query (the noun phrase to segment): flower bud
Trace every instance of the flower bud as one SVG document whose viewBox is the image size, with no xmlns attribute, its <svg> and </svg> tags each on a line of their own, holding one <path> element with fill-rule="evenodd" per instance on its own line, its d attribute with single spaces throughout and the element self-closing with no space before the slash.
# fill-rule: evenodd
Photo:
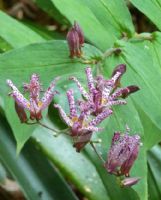
<svg viewBox="0 0 161 200">
<path fill-rule="evenodd" d="M 129 187 L 133 185 L 137 184 L 140 179 L 140 177 L 132 177 L 130 178 L 125 178 L 125 179 L 121 181 L 121 186 L 124 187 Z"/>
<path fill-rule="evenodd" d="M 113 77 L 118 71 L 122 76 L 126 71 L 126 65 L 124 64 L 119 64 L 121 65 L 117 65 L 113 71 L 112 76 Z"/>
<path fill-rule="evenodd" d="M 84 35 L 82 30 L 77 22 L 75 20 L 74 24 L 74 28 L 75 30 L 78 34 L 79 38 L 79 43 L 81 47 L 84 43 Z"/>
<path fill-rule="evenodd" d="M 114 89 L 115 89 L 120 86 L 120 80 L 122 76 L 126 71 L 126 65 L 125 64 L 121 64 L 117 66 L 116 66 L 114 70 L 113 71 L 112 75 L 113 79 L 115 77 L 116 80 L 115 81 Z"/>
<path fill-rule="evenodd" d="M 70 57 L 73 58 L 74 56 L 79 57 L 80 57 L 82 52 L 81 51 L 81 47 L 83 46 L 84 42 L 84 36 L 82 31 L 79 25 L 77 24 L 79 23 L 74 22 L 74 24 L 72 28 L 68 31 L 67 35 L 66 39 L 67 37 L 67 40 L 70 52 Z"/>
<path fill-rule="evenodd" d="M 23 107 L 18 104 L 17 103 L 16 101 L 15 104 L 15 109 L 18 116 L 22 124 L 23 123 L 27 122 L 27 119 L 28 121 L 26 113 Z"/>
<path fill-rule="evenodd" d="M 126 87 L 123 91 L 122 89 L 122 93 L 121 97 L 124 98 L 128 97 L 130 94 L 135 92 L 141 89 L 137 86 L 133 85 L 130 86 Z"/>
<path fill-rule="evenodd" d="M 125 175 L 127 177 L 129 176 L 129 172 L 135 161 L 138 155 L 140 144 L 140 136 L 138 135 L 133 135 L 131 136 L 126 133 L 127 134 L 122 134 L 118 132 L 115 132 L 113 137 L 111 146 L 110 151 L 109 151 L 107 160 L 105 164 L 105 168 L 106 168 L 108 172 L 119 176 L 121 175 Z"/>
</svg>

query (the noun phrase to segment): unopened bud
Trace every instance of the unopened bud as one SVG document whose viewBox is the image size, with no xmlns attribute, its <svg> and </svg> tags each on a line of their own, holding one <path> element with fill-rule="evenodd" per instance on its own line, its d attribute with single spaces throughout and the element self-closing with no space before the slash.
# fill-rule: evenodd
<svg viewBox="0 0 161 200">
<path fill-rule="evenodd" d="M 75 30 L 78 34 L 79 38 L 79 43 L 81 47 L 84 43 L 84 35 L 82 30 L 77 22 L 75 20 L 74 24 L 74 28 Z"/>
<path fill-rule="evenodd" d="M 117 65 L 113 71 L 112 76 L 112 77 L 118 72 L 120 72 L 122 76 L 126 71 L 126 65 L 124 64 L 119 64 L 121 65 Z"/>
<path fill-rule="evenodd" d="M 22 123 L 28 122 L 26 121 L 28 120 L 27 117 L 26 113 L 24 109 L 24 108 L 15 102 L 15 109 L 18 116 L 21 122 Z"/>
<path fill-rule="evenodd" d="M 121 181 L 121 186 L 124 187 L 129 187 L 133 185 L 137 184 L 140 179 L 140 177 L 133 177 L 131 178 L 125 178 L 125 179 Z"/>
<path fill-rule="evenodd" d="M 126 87 L 125 90 L 122 91 L 122 96 L 120 97 L 124 98 L 128 97 L 130 94 L 135 92 L 141 89 L 137 86 L 133 85 L 130 86 Z"/>
<path fill-rule="evenodd" d="M 73 58 L 74 56 L 79 57 L 81 56 L 81 47 L 83 46 L 84 40 L 84 36 L 82 30 L 78 24 L 79 23 L 74 22 L 74 24 L 72 28 L 68 31 L 67 36 L 67 40 L 70 52 L 70 57 Z"/>
</svg>

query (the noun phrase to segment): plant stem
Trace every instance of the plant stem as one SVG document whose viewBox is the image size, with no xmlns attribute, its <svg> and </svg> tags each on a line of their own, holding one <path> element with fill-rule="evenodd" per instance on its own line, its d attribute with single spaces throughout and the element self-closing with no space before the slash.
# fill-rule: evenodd
<svg viewBox="0 0 161 200">
<path fill-rule="evenodd" d="M 118 53 L 121 52 L 121 48 L 111 48 L 107 50 L 106 50 L 104 54 L 103 55 L 103 59 L 104 59 L 110 56 L 114 53 Z"/>
<path fill-rule="evenodd" d="M 103 164 L 105 164 L 105 162 L 101 155 L 99 154 L 92 141 L 90 141 L 90 144 L 96 154 Z"/>
</svg>

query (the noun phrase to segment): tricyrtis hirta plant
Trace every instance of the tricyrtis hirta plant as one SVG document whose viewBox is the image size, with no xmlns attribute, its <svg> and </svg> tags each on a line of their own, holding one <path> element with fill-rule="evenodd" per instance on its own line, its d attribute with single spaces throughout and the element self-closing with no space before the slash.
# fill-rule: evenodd
<svg viewBox="0 0 161 200">
<path fill-rule="evenodd" d="M 123 105 L 127 104 L 126 98 L 131 94 L 139 90 L 139 87 L 135 85 L 131 85 L 126 87 L 120 87 L 120 82 L 122 77 L 126 71 L 126 64 L 120 64 L 115 67 L 111 76 L 109 79 L 100 74 L 94 77 L 92 73 L 92 69 L 89 65 L 85 70 L 85 74 L 87 79 L 87 85 L 88 91 L 85 89 L 76 77 L 70 76 L 67 81 L 74 81 L 78 87 L 79 91 L 83 97 L 75 102 L 74 91 L 71 87 L 66 93 L 70 112 L 67 114 L 59 103 L 53 105 L 53 109 L 58 109 L 60 114 L 61 119 L 65 122 L 68 128 L 64 130 L 60 130 L 54 129 L 40 122 L 42 118 L 42 111 L 47 108 L 52 101 L 55 94 L 59 94 L 60 92 L 55 90 L 56 83 L 59 79 L 59 77 L 54 79 L 51 83 L 49 87 L 44 93 L 42 97 L 41 96 L 43 89 L 39 79 L 39 74 L 32 74 L 29 83 L 24 83 L 23 85 L 24 93 L 29 93 L 29 101 L 24 96 L 10 80 L 7 80 L 7 84 L 13 90 L 9 93 L 15 101 L 15 109 L 19 118 L 22 123 L 30 124 L 31 125 L 36 123 L 57 133 L 64 133 L 71 137 L 77 152 L 79 152 L 84 148 L 86 144 L 90 143 L 92 148 L 100 159 L 107 170 L 107 172 L 115 175 L 121 177 L 120 182 L 122 186 L 130 186 L 136 184 L 139 180 L 138 176 L 133 178 L 129 177 L 129 172 L 137 156 L 139 151 L 140 139 L 139 135 L 130 136 L 128 133 L 122 134 L 119 132 L 115 132 L 112 141 L 111 147 L 109 151 L 107 161 L 105 162 L 93 144 L 92 137 L 94 133 L 102 130 L 101 123 L 103 121 L 110 117 L 113 113 L 113 106 L 118 105 Z M 82 48 L 84 41 L 83 32 L 76 21 L 73 26 L 69 31 L 67 35 L 67 38 L 71 60 L 76 56 L 82 59 Z M 27 117 L 26 110 L 30 111 L 30 119 L 35 122 L 29 122 L 29 118 Z M 129 178 L 123 178 L 124 176 Z"/>
</svg>

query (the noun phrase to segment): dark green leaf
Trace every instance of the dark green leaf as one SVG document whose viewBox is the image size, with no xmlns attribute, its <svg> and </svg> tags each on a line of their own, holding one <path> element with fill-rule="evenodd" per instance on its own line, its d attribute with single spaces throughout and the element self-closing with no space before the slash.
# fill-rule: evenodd
<svg viewBox="0 0 161 200">
<path fill-rule="evenodd" d="M 40 199 L 44 200 L 48 199 L 49 200 L 61 200 L 59 199 L 75 200 L 77 199 L 69 187 L 65 182 L 58 171 L 54 166 L 52 167 L 47 158 L 42 155 L 33 145 L 29 144 L 26 146 L 18 157 L 16 155 L 16 149 L 15 144 L 11 135 L 12 134 L 9 127 L 6 122 L 1 115 L 0 127 L 1 131 L 0 144 L 0 158 L 16 180 L 17 180 L 21 187 L 27 199 L 34 200 L 40 200 Z"/>
</svg>

